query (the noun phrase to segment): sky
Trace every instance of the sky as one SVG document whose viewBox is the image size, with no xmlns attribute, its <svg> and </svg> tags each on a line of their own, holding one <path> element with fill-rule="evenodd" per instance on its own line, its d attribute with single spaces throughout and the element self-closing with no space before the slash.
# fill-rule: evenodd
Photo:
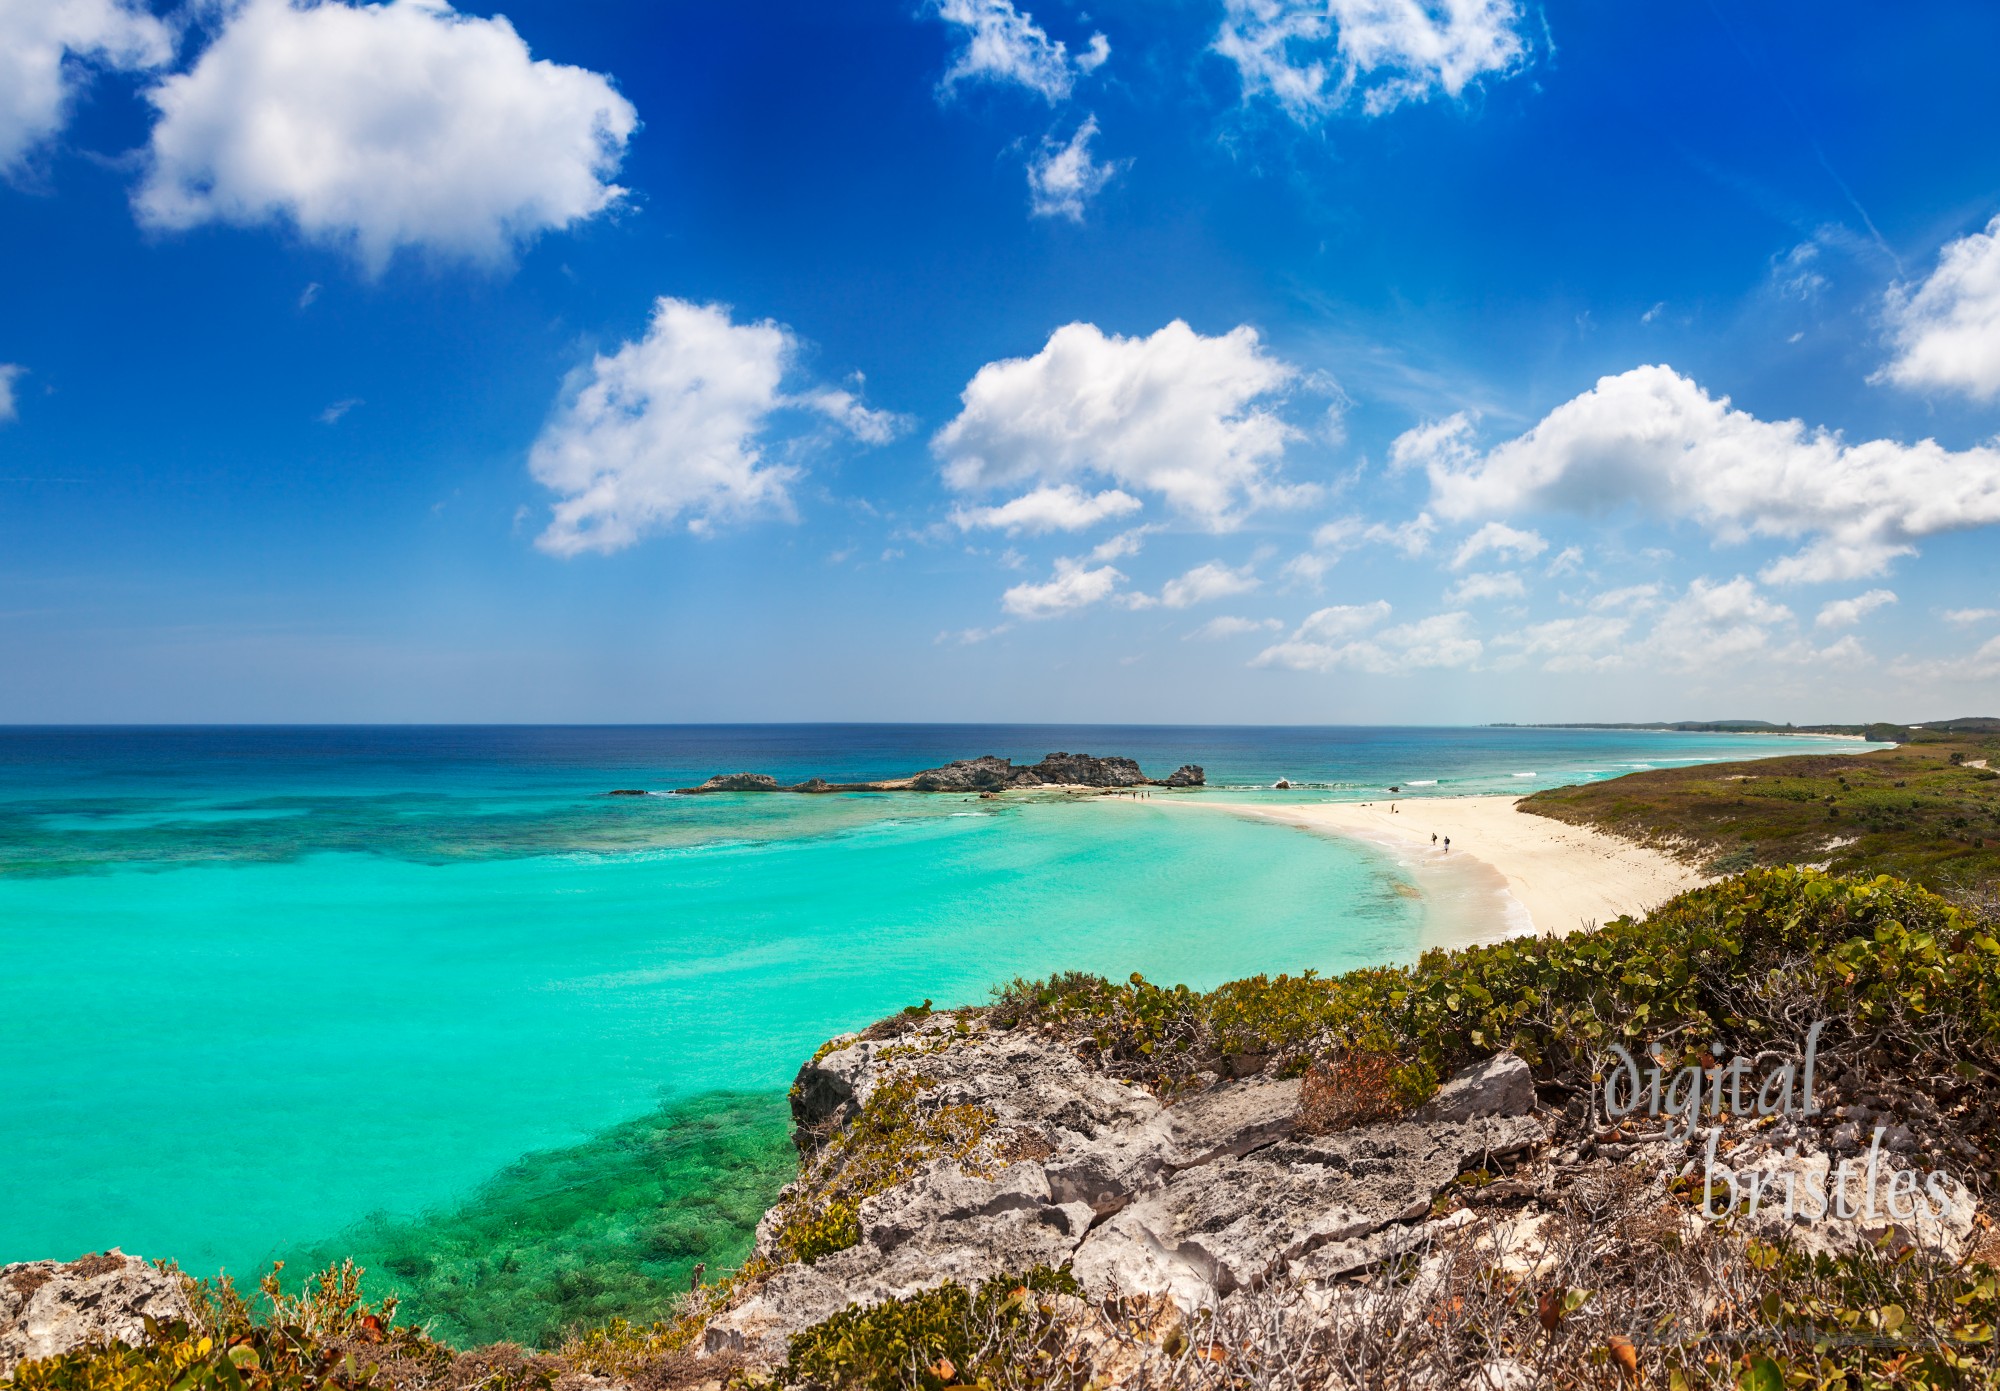
<svg viewBox="0 0 2000 1391">
<path fill-rule="evenodd" d="M 2000 714 L 2000 82 L 2000 7 L 1978 0 L 1893 6 L 1775 0 L 1626 4 L 1564 0 L 774 0 L 753 6 L 598 0 L 451 6 L 440 0 L 0 0 L 0 722 L 661 722 L 793 720 L 1372 723 L 1753 718 L 1804 722 Z"/>
</svg>

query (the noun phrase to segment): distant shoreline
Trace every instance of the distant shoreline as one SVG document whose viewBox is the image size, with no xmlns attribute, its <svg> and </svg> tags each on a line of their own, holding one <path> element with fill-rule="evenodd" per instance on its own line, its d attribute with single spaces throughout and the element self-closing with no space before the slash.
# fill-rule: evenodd
<svg viewBox="0 0 2000 1391">
<path fill-rule="evenodd" d="M 1870 739 L 1862 726 L 1853 729 L 1766 727 L 1730 727 L 1697 725 L 1620 723 L 1532 724 L 1502 722 L 1478 726 L 1487 729 L 1554 731 L 1584 731 L 1698 735 L 1710 737 L 1780 737 L 1867 742 L 1887 745 L 1893 741 Z M 1895 726 L 1895 728 L 1923 728 Z"/>
</svg>

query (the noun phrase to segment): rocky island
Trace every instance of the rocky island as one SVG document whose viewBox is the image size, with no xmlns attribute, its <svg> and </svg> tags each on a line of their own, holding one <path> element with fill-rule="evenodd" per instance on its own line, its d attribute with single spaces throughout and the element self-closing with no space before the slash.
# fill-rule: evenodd
<svg viewBox="0 0 2000 1391">
<path fill-rule="evenodd" d="M 746 772 L 716 775 L 694 787 L 674 790 L 681 794 L 764 792 L 821 793 L 902 791 L 982 794 L 1031 789 L 1060 790 L 1070 789 L 1107 790 L 1152 787 L 1175 789 L 1204 786 L 1206 773 L 1199 765 L 1185 764 L 1163 779 L 1148 778 L 1135 760 L 1125 757 L 1053 752 L 1031 765 L 1015 765 L 1011 759 L 988 755 L 954 762 L 897 779 L 836 783 L 817 776 L 789 786 L 766 774 Z M 647 795 L 642 789 L 618 789 L 609 795 Z"/>
</svg>

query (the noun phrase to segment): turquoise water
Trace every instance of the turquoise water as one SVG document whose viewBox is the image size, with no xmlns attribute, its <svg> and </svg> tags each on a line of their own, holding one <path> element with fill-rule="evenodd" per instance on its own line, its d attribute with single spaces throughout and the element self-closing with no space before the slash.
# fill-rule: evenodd
<svg viewBox="0 0 2000 1391">
<path fill-rule="evenodd" d="M 819 1041 L 911 1003 L 980 1001 L 1009 977 L 1081 969 L 1206 986 L 1259 971 L 1334 970 L 1413 956 L 1422 910 L 1393 864 L 1366 847 L 1234 818 L 1064 800 L 991 802 L 917 796 L 605 798 L 611 786 L 674 787 L 724 769 L 868 778 L 988 750 L 1031 760 L 1054 747 L 1133 753 L 1155 774 L 1195 760 L 1223 787 L 1261 787 L 1281 776 L 1330 784 L 1295 796 L 1372 795 L 1391 777 L 1451 791 L 1521 791 L 1652 763 L 1802 751 L 1798 741 L 1504 731 L 863 730 L 716 731 L 0 731 L 0 1116 L 0 1262 L 118 1246 L 207 1274 L 307 1251 L 374 1250 L 429 1314 L 465 1336 L 549 1337 L 569 1317 L 652 1308 L 697 1259 L 732 1260 L 782 1172 L 780 1090 Z M 479 1267 L 494 1230 L 519 1231 L 529 1273 Z M 752 1175 L 727 1203 L 713 1196 L 723 1171 Z"/>
</svg>

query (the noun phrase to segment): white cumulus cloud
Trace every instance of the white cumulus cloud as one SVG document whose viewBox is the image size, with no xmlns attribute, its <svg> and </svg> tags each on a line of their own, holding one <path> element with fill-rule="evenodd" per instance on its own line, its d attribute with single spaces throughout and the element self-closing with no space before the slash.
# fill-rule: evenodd
<svg viewBox="0 0 2000 1391">
<path fill-rule="evenodd" d="M 1088 203 L 1105 187 L 1118 170 L 1116 163 L 1096 161 L 1090 151 L 1090 143 L 1100 131 L 1095 116 L 1087 117 L 1067 143 L 1058 143 L 1048 138 L 1026 167 L 1032 216 L 1063 217 L 1081 223 Z"/>
<path fill-rule="evenodd" d="M 1547 621 L 1531 625 L 1515 633 L 1503 635 L 1493 640 L 1496 647 L 1515 650 L 1523 658 L 1542 657 L 1542 669 L 1553 672 L 1585 672 L 1615 670 L 1629 663 L 1622 642 L 1632 626 L 1630 618 L 1595 614 Z"/>
<path fill-rule="evenodd" d="M 1600 592 L 1588 601 L 1587 606 L 1592 612 L 1602 612 L 1619 608 L 1635 611 L 1654 607 L 1659 600 L 1661 586 L 1655 583 L 1647 583 Z"/>
<path fill-rule="evenodd" d="M 1815 621 L 1817 626 L 1824 628 L 1850 627 L 1859 623 L 1869 614 L 1880 608 L 1898 602 L 1897 594 L 1887 589 L 1873 589 L 1852 598 L 1828 602 L 1819 610 Z"/>
<path fill-rule="evenodd" d="M 1372 543 L 1388 545 L 1412 558 L 1425 553 L 1437 528 L 1436 520 L 1427 513 L 1422 513 L 1417 517 L 1401 524 L 1372 523 L 1361 534 L 1362 539 Z"/>
<path fill-rule="evenodd" d="M 1518 562 L 1530 560 L 1547 550 L 1548 542 L 1535 532 L 1517 529 L 1495 520 L 1483 525 L 1462 543 L 1452 558 L 1451 569 L 1461 570 L 1477 558 L 1490 553 Z"/>
<path fill-rule="evenodd" d="M 2000 609 L 1984 608 L 1965 608 L 1946 611 L 1941 615 L 1946 621 L 1955 625 L 1966 626 L 1982 623 L 2000 616 Z"/>
<path fill-rule="evenodd" d="M 1691 582 L 1683 595 L 1663 610 L 1646 643 L 1651 659 L 1686 670 L 1712 669 L 1740 663 L 1771 647 L 1775 629 L 1793 623 L 1794 616 L 1788 608 L 1764 597 L 1749 578 L 1741 576 L 1719 583 L 1700 577 Z"/>
<path fill-rule="evenodd" d="M 571 374 L 562 401 L 530 451 L 532 476 L 561 497 L 538 546 L 556 555 L 617 551 L 685 518 L 689 531 L 704 532 L 717 521 L 763 512 L 788 513 L 796 466 L 764 457 L 774 417 L 786 412 L 819 419 L 875 444 L 895 434 L 897 418 L 865 408 L 846 391 L 822 387 L 788 394 L 784 379 L 793 371 L 800 346 L 790 331 L 772 321 L 736 324 L 725 307 L 660 298 L 645 336 Z"/>
<path fill-rule="evenodd" d="M 1471 631 L 1470 616 L 1461 612 L 1441 613 L 1415 622 L 1381 628 L 1391 609 L 1385 601 L 1370 604 L 1333 606 L 1312 613 L 1285 641 L 1267 648 L 1254 659 L 1251 665 L 1323 672 L 1342 668 L 1382 675 L 1404 674 L 1419 669 L 1465 668 L 1478 661 L 1485 647 Z"/>
<path fill-rule="evenodd" d="M 1497 665 L 1505 666 L 1540 657 L 1541 670 L 1557 673 L 1585 673 L 1627 670 L 1668 670 L 1704 676 L 1740 676 L 1746 670 L 1765 670 L 1773 665 L 1854 664 L 1873 660 L 1851 634 L 1818 649 L 1798 635 L 1796 617 L 1788 607 L 1769 598 L 1748 577 L 1738 576 L 1726 581 L 1697 577 L 1677 596 L 1666 598 L 1655 584 L 1610 591 L 1590 601 L 1584 615 L 1536 623 L 1494 638 L 1491 646 L 1508 654 Z M 1880 606 L 1866 594 L 1851 602 L 1867 608 Z M 1654 615 L 1650 628 L 1640 631 L 1640 620 L 1649 612 Z"/>
<path fill-rule="evenodd" d="M 941 83 L 947 93 L 966 80 L 981 80 L 1017 84 L 1035 92 L 1054 104 L 1069 97 L 1077 74 L 1092 72 L 1109 58 L 1109 44 L 1103 33 L 1094 34 L 1085 53 L 1072 58 L 1064 42 L 1053 39 L 1028 14 L 1018 10 L 1011 0 L 935 0 L 934 8 L 939 17 L 962 32 L 963 45 Z"/>
<path fill-rule="evenodd" d="M 1257 620 L 1238 616 L 1218 616 L 1185 635 L 1184 640 L 1220 640 L 1252 633 L 1281 631 L 1284 625 L 1280 620 L 1274 619 Z"/>
<path fill-rule="evenodd" d="M 1984 230 L 1949 243 L 1941 250 L 1938 267 L 1918 287 L 1893 287 L 1887 299 L 1887 321 L 1896 354 L 1879 376 L 1904 387 L 1955 391 L 1984 402 L 2000 397 L 2000 215 L 1996 215 Z"/>
<path fill-rule="evenodd" d="M 1166 607 L 1177 609 L 1250 592 L 1260 587 L 1261 582 L 1248 568 L 1232 569 L 1218 560 L 1198 566 L 1167 582 L 1163 587 L 1159 602 Z"/>
<path fill-rule="evenodd" d="M 2000 679 L 2000 636 L 1986 642 L 1974 652 L 1961 657 L 1899 663 L 1893 670 L 1893 674 L 1906 679 L 1927 682 L 1972 683 L 1990 683 Z"/>
<path fill-rule="evenodd" d="M 1141 494 L 1157 494 L 1177 512 L 1213 529 L 1227 529 L 1252 507 L 1300 501 L 1311 493 L 1277 483 L 1273 473 L 1295 432 L 1274 410 L 1275 397 L 1298 379 L 1298 370 L 1268 354 L 1248 325 L 1211 338 L 1177 320 L 1147 338 L 1107 335 L 1090 323 L 1074 323 L 1058 329 L 1034 357 L 995 361 L 981 368 L 961 394 L 962 410 L 932 440 L 949 486 L 967 492 L 1096 477 Z"/>
<path fill-rule="evenodd" d="M 142 221 L 157 228 L 183 229 L 210 222 L 242 225 L 287 221 L 308 239 L 349 246 L 372 271 L 404 247 L 494 264 L 537 235 L 591 218 L 619 201 L 625 191 L 609 181 L 638 122 L 635 109 L 602 74 L 536 59 L 506 19 L 458 16 L 444 0 L 396 0 L 376 5 L 246 0 L 191 71 L 167 78 L 148 94 L 160 114 L 150 142 L 148 174 L 134 201 Z"/>
<path fill-rule="evenodd" d="M 1282 666 L 1301 671 L 1327 671 L 1344 668 L 1379 675 L 1406 674 L 1415 670 L 1465 668 L 1478 661 L 1484 649 L 1481 641 L 1472 634 L 1469 615 L 1452 611 L 1377 631 L 1345 642 L 1317 641 L 1297 635 L 1260 653 L 1253 666 Z"/>
<path fill-rule="evenodd" d="M 962 529 L 1002 529 L 1010 533 L 1042 534 L 1057 531 L 1074 532 L 1142 509 L 1138 498 L 1115 489 L 1089 494 L 1072 484 L 1043 486 L 1001 505 L 954 509 L 951 519 Z"/>
<path fill-rule="evenodd" d="M 0 364 L 0 423 L 10 422 L 18 418 L 18 407 L 14 383 L 27 372 L 25 368 L 17 364 Z"/>
<path fill-rule="evenodd" d="M 1002 597 L 1002 606 L 1009 613 L 1024 619 L 1047 619 L 1091 605 L 1110 597 L 1125 576 L 1109 564 L 1092 569 L 1076 559 L 1062 558 L 1055 562 L 1053 578 L 1040 583 L 1024 583 L 1008 589 Z"/>
<path fill-rule="evenodd" d="M 1320 643 L 1334 643 L 1366 631 L 1386 620 L 1392 610 L 1388 602 L 1379 600 L 1368 604 L 1327 606 L 1310 614 L 1293 633 L 1293 640 Z"/>
<path fill-rule="evenodd" d="M 1138 554 L 1143 548 L 1145 536 L 1157 528 L 1150 526 L 1143 526 L 1133 528 L 1109 538 L 1094 548 L 1089 555 L 1092 560 L 1102 562 L 1115 560 Z"/>
<path fill-rule="evenodd" d="M 1630 505 L 1660 517 L 1693 519 L 1726 544 L 1763 536 L 1806 544 L 1765 567 L 1762 577 L 1771 582 L 1817 582 L 1879 575 L 1926 537 L 2000 522 L 2000 446 L 1951 451 L 1928 438 L 1910 446 L 1886 439 L 1851 443 L 1834 431 L 1808 428 L 1802 421 L 1764 421 L 1738 409 L 1665 366 L 1647 366 L 1602 379 L 1591 390 L 1558 407 L 1525 434 L 1483 453 L 1471 446 L 1469 420 L 1427 441 L 1421 462 L 1430 476 L 1433 509 L 1452 520 L 1535 511 L 1599 513 Z"/>
<path fill-rule="evenodd" d="M 1303 124 L 1355 103 L 1368 115 L 1379 115 L 1407 101 L 1422 101 L 1439 92 L 1456 99 L 1481 75 L 1510 71 L 1526 57 L 1522 9 L 1510 0 L 1225 0 L 1223 22 L 1214 43 L 1215 50 L 1236 65 L 1246 99 L 1268 97 Z"/>
<path fill-rule="evenodd" d="M 1457 604 L 1497 599 L 1522 598 L 1526 593 L 1525 586 L 1519 575 L 1513 572 L 1472 572 L 1465 575 L 1449 589 L 1445 597 L 1446 604 Z"/>
<path fill-rule="evenodd" d="M 124 70 L 159 68 L 172 59 L 173 47 L 167 27 L 134 0 L 7 0 L 0 4 L 0 176 L 18 172 L 34 152 L 62 129 L 92 65 Z"/>
</svg>

